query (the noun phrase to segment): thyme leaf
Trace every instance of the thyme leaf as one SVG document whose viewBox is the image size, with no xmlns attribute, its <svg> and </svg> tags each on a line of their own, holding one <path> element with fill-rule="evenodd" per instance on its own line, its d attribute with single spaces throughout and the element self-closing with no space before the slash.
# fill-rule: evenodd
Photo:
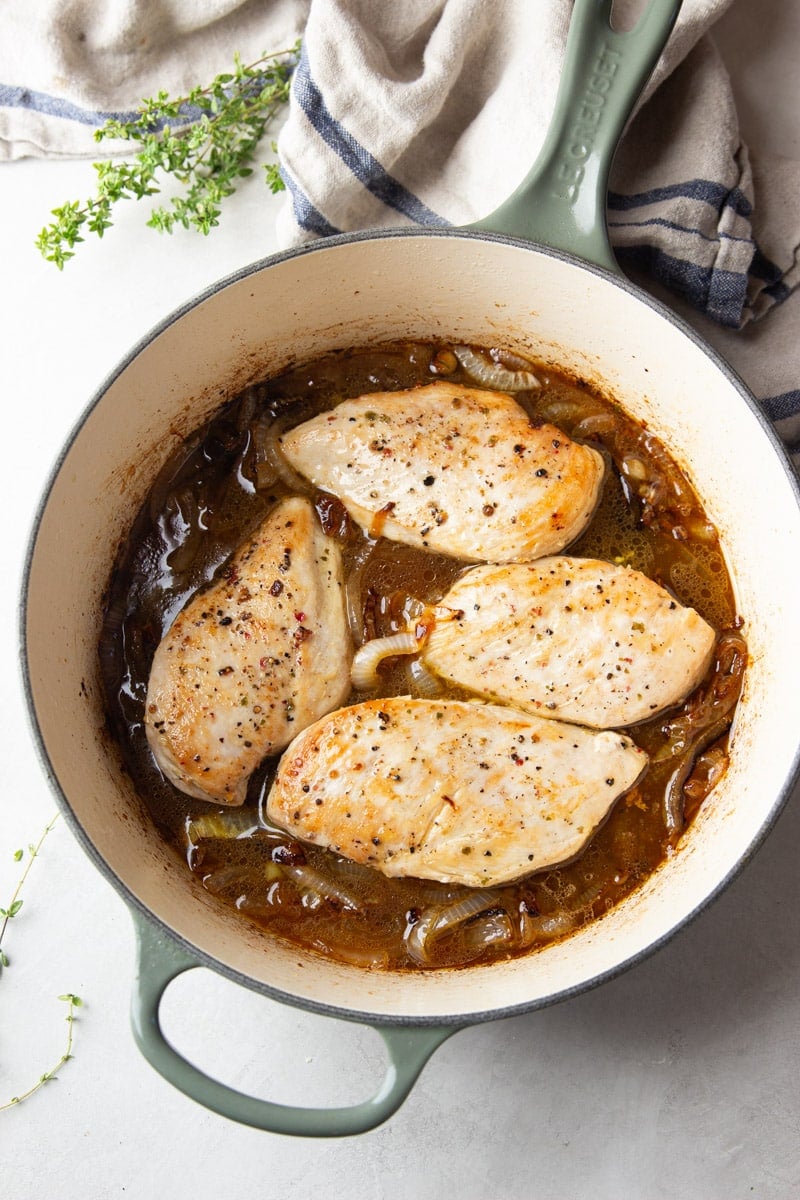
<svg viewBox="0 0 800 1200">
<path fill-rule="evenodd" d="M 7 907 L 0 907 L 0 915 L 3 919 L 0 929 L 0 963 L 4 968 L 10 964 L 3 948 L 3 942 L 10 920 L 17 916 L 23 904 L 20 894 L 35 859 L 38 855 L 47 836 L 52 830 L 58 818 L 57 813 L 44 829 L 37 843 L 28 845 L 28 861 L 18 881 Z M 24 850 L 18 849 L 13 854 L 14 862 L 20 862 L 24 856 Z"/>
<path fill-rule="evenodd" d="M 37 842 L 28 844 L 28 860 L 7 905 L 0 908 L 0 915 L 3 919 L 0 929 L 0 971 L 10 965 L 10 961 L 2 945 L 10 921 L 17 916 L 22 906 L 21 891 L 26 882 L 33 863 L 39 855 L 45 840 L 56 824 L 59 814 L 56 814 L 45 827 Z M 80 997 L 71 992 L 58 996 L 59 1000 L 68 1004 L 66 1019 L 68 1027 L 65 1049 L 54 1066 L 40 1075 L 36 1082 L 26 1090 L 12 1097 L 6 1103 L 0 1103 L 0 1112 L 16 1106 L 31 1096 L 50 1080 L 55 1079 L 60 1068 L 73 1057 L 72 1052 L 74 1037 L 75 1010 L 84 1004 Z M 22 849 L 17 849 L 12 856 L 15 863 L 21 862 L 25 853 Z"/>
<path fill-rule="evenodd" d="M 142 102 L 133 121 L 109 120 L 94 133 L 95 140 L 132 143 L 140 148 L 129 161 L 105 160 L 93 164 L 97 185 L 95 195 L 84 203 L 69 201 L 51 211 L 56 220 L 42 229 L 34 242 L 44 258 L 62 270 L 87 232 L 101 237 L 113 223 L 112 210 L 123 199 L 141 200 L 158 194 L 165 179 L 170 177 L 182 187 L 182 194 L 152 208 L 147 226 L 170 234 L 176 226 L 195 229 L 206 235 L 219 223 L 222 201 L 234 192 L 240 180 L 251 175 L 258 148 L 266 132 L 288 99 L 292 73 L 301 48 L 299 40 L 291 49 L 264 55 L 246 66 L 236 54 L 232 71 L 219 74 L 209 85 L 195 87 L 185 96 L 173 100 L 165 90 Z M 274 193 L 285 188 L 276 163 L 264 164 L 265 181 Z"/>
<path fill-rule="evenodd" d="M 65 1019 L 68 1025 L 68 1032 L 64 1051 L 54 1066 L 41 1074 L 37 1080 L 25 1091 L 11 1097 L 7 1102 L 0 1104 L 0 1112 L 13 1108 L 32 1096 L 46 1083 L 57 1078 L 59 1069 L 73 1057 L 72 1052 L 74 1037 L 75 1010 L 82 1006 L 83 1002 L 80 997 L 72 993 L 68 993 L 58 996 L 59 1000 L 68 1004 L 68 1011 Z"/>
</svg>

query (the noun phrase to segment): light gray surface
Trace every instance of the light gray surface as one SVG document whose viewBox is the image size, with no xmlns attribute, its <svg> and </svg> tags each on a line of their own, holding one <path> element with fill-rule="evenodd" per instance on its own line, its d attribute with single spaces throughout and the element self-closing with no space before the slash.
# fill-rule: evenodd
<svg viewBox="0 0 800 1200">
<path fill-rule="evenodd" d="M 796 864 L 800 833 L 800 797 L 795 795 L 761 852 L 716 904 L 658 954 L 603 988 L 542 1012 L 459 1032 L 435 1055 L 405 1106 L 387 1125 L 356 1140 L 308 1143 L 239 1128 L 197 1107 L 158 1078 L 136 1053 L 126 1020 L 133 960 L 132 925 L 123 904 L 59 821 L 29 877 L 21 910 L 4 942 L 12 963 L 0 980 L 0 1104 L 57 1061 L 66 1036 L 64 992 L 75 991 L 86 1000 L 76 1027 L 75 1058 L 36 1097 L 0 1117 L 0 1194 L 15 1200 L 233 1196 L 286 1200 L 337 1195 L 359 1200 L 456 1195 L 462 1200 L 645 1200 L 788 1199 L 800 1194 L 800 889 Z M 26 163 L 3 167 L 0 177 L 4 410 L 3 539 L 0 701 L 5 731 L 0 819 L 0 904 L 6 904 L 19 873 L 12 851 L 33 841 L 56 809 L 33 752 L 18 685 L 15 608 L 27 530 L 52 459 L 90 395 L 133 343 L 172 308 L 212 281 L 272 249 L 275 202 L 254 179 L 236 199 L 223 226 L 207 241 L 179 235 L 167 242 L 143 228 L 143 217 L 131 207 L 101 245 L 86 245 L 62 276 L 39 260 L 30 243 L 53 204 L 89 193 L 92 173 L 87 163 Z M 176 981 L 164 1001 L 167 1030 L 206 1069 L 243 1089 L 288 1102 L 345 1103 L 366 1095 L 380 1075 L 382 1054 L 376 1034 L 277 1006 L 203 971 Z M 795 84 L 800 35 L 800 5 L 776 1 L 755 5 L 740 0 L 722 24 L 720 43 L 740 88 L 747 136 L 785 154 L 800 155 L 800 125 Z"/>
</svg>

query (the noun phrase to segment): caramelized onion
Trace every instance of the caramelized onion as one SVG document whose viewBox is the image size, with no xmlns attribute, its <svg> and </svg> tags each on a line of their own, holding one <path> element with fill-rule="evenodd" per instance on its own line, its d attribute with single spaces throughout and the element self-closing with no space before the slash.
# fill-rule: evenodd
<svg viewBox="0 0 800 1200">
<path fill-rule="evenodd" d="M 647 477 L 647 471 L 645 465 L 642 460 L 634 455 L 627 455 L 622 459 L 621 466 L 621 471 L 623 475 L 637 483 L 641 483 L 645 481 Z"/>
<path fill-rule="evenodd" d="M 336 956 L 339 960 L 363 970 L 384 970 L 389 966 L 390 958 L 390 947 L 380 947 L 370 944 L 360 948 L 353 945 L 337 943 Z"/>
<path fill-rule="evenodd" d="M 435 353 L 430 363 L 429 368 L 432 373 L 438 375 L 450 375 L 455 371 L 458 365 L 458 360 L 454 352 L 448 348 L 444 348 Z"/>
<path fill-rule="evenodd" d="M 598 412 L 586 416 L 577 422 L 569 435 L 575 439 L 582 439 L 611 433 L 615 426 L 617 420 L 612 413 L 604 412 Z"/>
<path fill-rule="evenodd" d="M 700 754 L 728 730 L 730 723 L 730 716 L 724 712 L 713 724 L 706 728 L 701 728 L 682 748 L 682 752 L 689 751 L 688 755 L 670 778 L 664 796 L 664 815 L 666 828 L 670 834 L 680 833 L 684 825 L 684 785 L 694 769 L 696 761 Z"/>
<path fill-rule="evenodd" d="M 477 383 L 503 391 L 516 391 L 540 387 L 539 378 L 529 370 L 511 370 L 477 352 L 467 345 L 458 345 L 453 348 L 459 362 L 466 373 Z"/>
<path fill-rule="evenodd" d="M 280 444 L 282 432 L 294 423 L 291 416 L 277 417 L 270 413 L 264 413 L 253 424 L 253 443 L 255 454 L 256 480 L 259 486 L 270 486 L 268 481 L 281 480 L 293 493 L 312 497 L 314 489 L 310 482 L 292 467 L 284 455 Z"/>
<path fill-rule="evenodd" d="M 365 631 L 362 594 L 364 573 L 377 545 L 377 540 L 368 539 L 355 555 L 347 573 L 344 596 L 346 613 L 352 638 L 358 646 L 365 640 Z"/>
<path fill-rule="evenodd" d="M 580 922 L 581 918 L 580 912 L 574 911 L 564 911 L 542 915 L 532 915 L 523 907 L 520 913 L 520 946 L 528 948 L 538 941 L 553 940 L 566 935 L 574 930 Z"/>
<path fill-rule="evenodd" d="M 536 418 L 562 428 L 566 431 L 577 421 L 598 411 L 596 407 L 591 408 L 587 411 L 575 398 L 565 399 L 559 396 L 555 398 L 545 396 L 541 400 L 537 400 L 535 410 Z"/>
<path fill-rule="evenodd" d="M 574 393 L 568 397 L 558 394 L 550 397 L 546 394 L 536 401 L 536 416 L 569 432 L 579 424 L 590 421 L 597 417 L 611 417 L 613 422 L 614 417 L 605 406 L 599 405 L 597 399 L 590 394 L 579 395 Z"/>
<path fill-rule="evenodd" d="M 376 872 L 374 868 L 366 864 L 358 863 L 354 861 L 329 852 L 333 858 L 335 874 L 349 883 L 370 883 L 374 881 Z"/>
<path fill-rule="evenodd" d="M 245 872 L 239 867 L 224 867 L 204 875 L 202 880 L 204 888 L 216 896 L 227 892 L 229 895 L 245 885 L 246 881 Z"/>
<path fill-rule="evenodd" d="M 366 642 L 357 650 L 354 656 L 351 669 L 351 682 L 356 690 L 368 690 L 377 686 L 379 682 L 378 667 L 385 658 L 401 655 L 416 654 L 421 643 L 414 632 L 402 632 L 382 638 L 376 638 Z"/>
<path fill-rule="evenodd" d="M 441 680 L 428 669 L 419 659 L 415 658 L 409 663 L 409 672 L 416 692 L 422 697 L 431 698 L 441 695 L 445 689 Z"/>
<path fill-rule="evenodd" d="M 251 836 L 260 826 L 258 816 L 250 810 L 241 808 L 217 813 L 206 813 L 189 819 L 186 824 L 186 838 L 190 847 L 196 845 L 199 840 L 227 840 Z"/>
<path fill-rule="evenodd" d="M 703 800 L 716 785 L 725 773 L 729 764 L 729 756 L 725 747 L 712 744 L 709 749 L 698 756 L 695 762 L 693 770 L 684 787 L 684 795 L 697 805 Z"/>
<path fill-rule="evenodd" d="M 470 957 L 476 957 L 490 947 L 505 944 L 511 949 L 516 943 L 516 935 L 509 916 L 504 909 L 493 909 L 466 922 L 464 930 L 463 944 Z"/>
<path fill-rule="evenodd" d="M 330 902 L 343 909 L 358 912 L 362 906 L 354 894 L 342 885 L 327 877 L 310 865 L 280 864 L 283 873 L 294 881 L 300 892 L 303 905 L 308 908 L 316 908 L 326 901 Z"/>
<path fill-rule="evenodd" d="M 476 890 L 462 895 L 442 906 L 429 909 L 406 931 L 405 944 L 407 952 L 412 959 L 422 965 L 429 965 L 430 961 L 429 953 L 433 943 L 471 918 L 498 907 L 499 892 Z"/>
<path fill-rule="evenodd" d="M 718 642 L 713 673 L 708 681 L 701 685 L 689 699 L 681 713 L 661 728 L 668 741 L 653 757 L 652 762 L 663 761 L 672 757 L 682 756 L 681 765 L 673 772 L 665 791 L 663 809 L 666 828 L 673 837 L 682 831 L 684 824 L 684 785 L 692 773 L 699 756 L 729 730 L 740 693 L 747 656 L 746 643 L 738 632 L 734 630 L 723 633 Z"/>
<path fill-rule="evenodd" d="M 690 748 L 693 752 L 693 758 L 720 736 L 731 723 L 734 709 L 739 698 L 747 655 L 746 642 L 736 630 L 723 632 L 718 641 L 712 673 L 692 694 L 679 714 L 661 727 L 667 743 L 651 757 L 654 763 L 683 754 Z"/>
</svg>

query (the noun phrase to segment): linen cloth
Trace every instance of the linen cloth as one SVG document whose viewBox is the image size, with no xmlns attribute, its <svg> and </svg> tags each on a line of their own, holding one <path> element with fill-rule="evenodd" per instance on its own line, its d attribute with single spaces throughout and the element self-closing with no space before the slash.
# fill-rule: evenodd
<svg viewBox="0 0 800 1200">
<path fill-rule="evenodd" d="M 3 0 L 0 48 L 0 157 L 99 155 L 92 134 L 109 115 L 125 115 L 161 89 L 180 95 L 229 67 L 235 50 L 247 61 L 288 46 L 302 33 L 303 46 L 278 147 L 288 197 L 278 220 L 278 242 L 286 247 L 340 231 L 401 225 L 458 225 L 488 214 L 510 194 L 532 164 L 547 132 L 561 68 L 573 0 L 263 0 L 36 0 Z M 609 235 L 622 268 L 684 314 L 730 359 L 761 400 L 792 453 L 800 451 L 800 350 L 798 304 L 800 222 L 800 163 L 758 161 L 741 141 L 731 84 L 713 41 L 713 25 L 732 0 L 685 0 L 677 24 L 615 158 L 608 200 Z M 632 23 L 636 0 L 615 0 L 615 22 Z"/>
</svg>

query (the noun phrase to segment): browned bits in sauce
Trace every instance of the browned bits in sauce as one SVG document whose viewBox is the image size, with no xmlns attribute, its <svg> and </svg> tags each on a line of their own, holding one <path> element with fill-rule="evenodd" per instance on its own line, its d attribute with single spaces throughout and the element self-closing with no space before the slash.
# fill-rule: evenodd
<svg viewBox="0 0 800 1200">
<path fill-rule="evenodd" d="M 193 823 L 220 810 L 177 792 L 160 775 L 147 748 L 143 727 L 147 680 L 154 650 L 177 612 L 229 559 L 279 499 L 290 493 L 290 484 L 265 468 L 259 448 L 270 426 L 280 433 L 350 397 L 428 383 L 439 375 L 472 387 L 450 346 L 419 342 L 337 353 L 246 389 L 185 443 L 161 472 L 137 518 L 109 585 L 100 649 L 109 722 L 128 770 L 157 827 L 176 852 L 175 870 L 194 870 L 208 890 L 278 937 L 361 966 L 411 969 L 455 966 L 528 952 L 605 913 L 641 883 L 664 860 L 726 767 L 729 717 L 738 694 L 747 654 L 718 540 L 690 487 L 658 441 L 604 397 L 550 369 L 533 367 L 543 386 L 516 395 L 536 428 L 547 422 L 603 451 L 610 464 L 601 501 L 589 529 L 565 552 L 629 564 L 655 579 L 724 633 L 714 667 L 694 696 L 678 709 L 628 731 L 652 759 L 641 783 L 621 799 L 578 861 L 539 873 L 531 853 L 531 875 L 516 884 L 491 889 L 485 905 L 431 943 L 422 960 L 408 951 L 433 912 L 447 912 L 473 894 L 469 889 L 410 879 L 390 879 L 265 824 L 237 837 L 186 836 Z M 393 507 L 388 497 L 368 538 L 351 520 L 340 500 L 308 488 L 323 528 L 342 544 L 350 594 L 360 608 L 361 636 L 386 636 L 406 626 L 411 598 L 435 605 L 466 564 L 389 541 L 380 535 Z M 251 779 L 245 810 L 257 825 L 277 763 L 267 759 Z M 389 664 L 378 695 L 422 694 L 406 660 Z M 310 635 L 287 595 L 287 613 L 296 620 L 295 639 Z M 285 592 L 285 582 L 279 576 L 263 584 L 276 597 Z M 485 518 L 503 519 L 493 503 L 481 506 Z M 433 474 L 422 481 L 435 501 L 437 491 Z M 204 620 L 231 621 L 223 612 L 204 614 Z M 432 502 L 431 522 L 447 516 Z M 445 695 L 467 698 L 455 688 Z M 392 736 L 388 720 L 381 736 Z"/>
</svg>

